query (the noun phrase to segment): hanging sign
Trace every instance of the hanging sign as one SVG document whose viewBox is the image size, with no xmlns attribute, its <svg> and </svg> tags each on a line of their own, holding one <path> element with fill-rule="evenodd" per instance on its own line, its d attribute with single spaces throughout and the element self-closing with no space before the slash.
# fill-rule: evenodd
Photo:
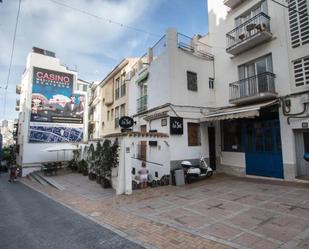
<svg viewBox="0 0 309 249">
<path fill-rule="evenodd" d="M 119 126 L 123 128 L 127 129 L 133 126 L 134 125 L 134 121 L 131 117 L 127 116 L 124 116 L 120 118 L 119 121 Z"/>
</svg>

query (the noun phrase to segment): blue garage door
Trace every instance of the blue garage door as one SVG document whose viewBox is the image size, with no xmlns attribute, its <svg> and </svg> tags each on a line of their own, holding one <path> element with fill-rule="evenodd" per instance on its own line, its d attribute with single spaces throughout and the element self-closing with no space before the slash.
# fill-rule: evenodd
<svg viewBox="0 0 309 249">
<path fill-rule="evenodd" d="M 283 165 L 281 145 L 280 124 L 278 120 L 253 120 L 244 123 L 243 136 L 244 141 L 244 146 L 246 157 L 246 173 L 250 175 L 265 176 L 267 177 L 284 178 L 283 169 Z"/>
</svg>

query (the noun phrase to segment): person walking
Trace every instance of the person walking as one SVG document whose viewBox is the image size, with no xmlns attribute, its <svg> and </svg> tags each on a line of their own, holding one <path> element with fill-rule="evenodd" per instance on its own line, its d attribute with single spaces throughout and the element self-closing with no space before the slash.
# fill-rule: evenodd
<svg viewBox="0 0 309 249">
<path fill-rule="evenodd" d="M 9 180 L 8 180 L 9 182 L 16 181 L 17 177 L 17 169 L 16 165 L 11 165 L 10 167 Z"/>
<path fill-rule="evenodd" d="M 140 176 L 141 187 L 142 189 L 147 187 L 148 177 L 149 172 L 147 168 L 146 170 L 146 163 L 144 162 L 142 162 L 142 167 L 138 172 Z"/>
</svg>

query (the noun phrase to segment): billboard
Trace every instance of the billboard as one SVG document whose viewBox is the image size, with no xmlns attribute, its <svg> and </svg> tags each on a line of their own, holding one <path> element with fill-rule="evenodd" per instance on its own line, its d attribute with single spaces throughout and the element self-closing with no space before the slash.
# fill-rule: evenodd
<svg viewBox="0 0 309 249">
<path fill-rule="evenodd" d="M 31 110 L 30 125 L 29 142 L 77 142 L 82 140 L 83 128 L 83 119 L 85 102 L 84 95 L 73 94 L 73 86 L 74 78 L 72 74 L 34 67 L 33 70 L 32 95 Z"/>
</svg>

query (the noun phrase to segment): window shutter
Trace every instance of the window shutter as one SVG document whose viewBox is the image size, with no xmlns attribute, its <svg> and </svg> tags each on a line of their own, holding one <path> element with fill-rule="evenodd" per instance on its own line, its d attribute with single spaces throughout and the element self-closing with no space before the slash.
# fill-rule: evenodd
<svg viewBox="0 0 309 249">
<path fill-rule="evenodd" d="M 294 62 L 294 70 L 295 84 L 298 88 L 298 86 L 302 86 L 306 84 L 309 85 L 309 57 L 305 57 L 307 58 L 302 58 L 295 61 Z"/>
<path fill-rule="evenodd" d="M 308 11 L 307 0 L 290 0 L 289 3 L 289 14 L 290 30 L 292 46 L 294 48 L 304 44 L 309 43 L 309 22 Z"/>
</svg>

